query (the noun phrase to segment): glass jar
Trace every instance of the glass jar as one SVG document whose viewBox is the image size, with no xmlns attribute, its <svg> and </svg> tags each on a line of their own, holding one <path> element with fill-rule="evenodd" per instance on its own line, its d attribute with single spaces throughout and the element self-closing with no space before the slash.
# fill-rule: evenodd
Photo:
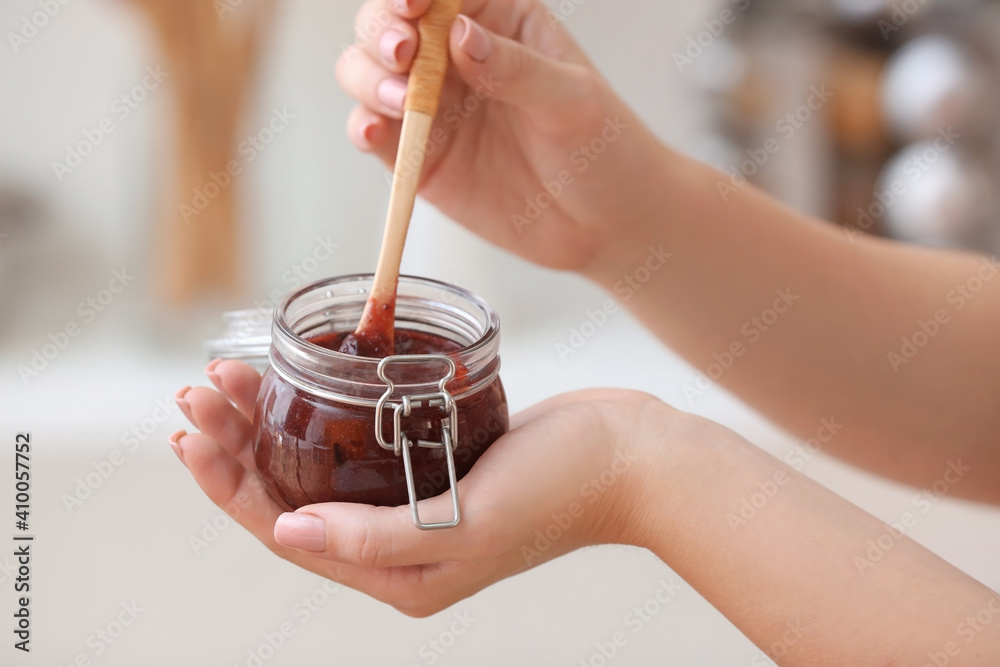
<svg viewBox="0 0 1000 667">
<path fill-rule="evenodd" d="M 342 354 L 315 342 L 342 332 L 352 332 L 359 321 L 371 287 L 372 275 L 353 275 L 318 281 L 289 294 L 275 309 L 269 356 L 256 406 L 253 430 L 255 465 L 271 496 L 288 509 L 321 502 L 354 502 L 384 506 L 411 505 L 414 522 L 421 529 L 452 527 L 461 520 L 456 484 L 491 444 L 509 429 L 507 401 L 499 375 L 499 321 L 493 309 L 481 299 L 461 288 L 428 279 L 400 276 L 396 310 L 397 349 L 401 334 L 417 349 L 432 354 L 400 354 L 380 360 Z M 451 491 L 453 516 L 447 521 L 425 524 L 418 515 L 416 501 Z"/>
</svg>

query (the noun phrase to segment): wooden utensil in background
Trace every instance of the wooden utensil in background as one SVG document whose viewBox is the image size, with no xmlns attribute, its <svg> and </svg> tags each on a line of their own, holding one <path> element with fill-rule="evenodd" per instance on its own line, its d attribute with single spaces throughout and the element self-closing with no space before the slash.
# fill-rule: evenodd
<svg viewBox="0 0 1000 667">
<path fill-rule="evenodd" d="M 227 183 L 219 174 L 227 174 L 227 163 L 237 158 L 237 131 L 257 66 L 263 39 L 273 16 L 274 0 L 245 0 L 236 8 L 207 0 L 131 0 L 149 16 L 164 49 L 171 88 L 176 100 L 176 144 L 174 175 L 163 196 L 163 219 L 157 235 L 158 292 L 170 305 L 183 306 L 212 293 L 235 296 L 243 289 L 240 263 L 241 249 L 237 207 L 238 191 L 234 177 Z M 205 195 L 206 188 L 217 195 L 205 202 L 195 200 L 197 191 Z M 189 207 L 187 221 L 181 211 L 181 205 Z M 211 180 L 213 172 L 223 184 Z"/>
</svg>

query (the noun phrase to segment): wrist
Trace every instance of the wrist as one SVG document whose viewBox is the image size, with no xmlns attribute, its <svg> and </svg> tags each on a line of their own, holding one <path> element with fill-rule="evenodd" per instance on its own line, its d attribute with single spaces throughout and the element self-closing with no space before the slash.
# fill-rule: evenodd
<svg viewBox="0 0 1000 667">
<path fill-rule="evenodd" d="M 626 543 L 648 549 L 666 562 L 677 555 L 673 550 L 684 544 L 702 520 L 705 492 L 719 483 L 719 469 L 751 464 L 749 460 L 734 466 L 733 461 L 745 459 L 744 443 L 737 435 L 720 425 L 692 414 L 679 411 L 660 401 L 635 418 L 628 452 L 633 462 L 627 482 L 628 493 L 623 503 L 629 516 Z"/>
<path fill-rule="evenodd" d="M 607 431 L 611 435 L 612 460 L 624 466 L 616 483 L 616 492 L 608 506 L 609 517 L 603 523 L 612 530 L 599 536 L 601 542 L 627 544 L 646 548 L 658 553 L 665 535 L 671 531 L 680 508 L 690 496 L 684 489 L 691 487 L 689 478 L 698 473 L 696 455 L 701 446 L 712 438 L 712 429 L 725 430 L 716 424 L 673 408 L 657 398 L 640 392 L 621 392 L 625 398 L 605 419 Z"/>
</svg>

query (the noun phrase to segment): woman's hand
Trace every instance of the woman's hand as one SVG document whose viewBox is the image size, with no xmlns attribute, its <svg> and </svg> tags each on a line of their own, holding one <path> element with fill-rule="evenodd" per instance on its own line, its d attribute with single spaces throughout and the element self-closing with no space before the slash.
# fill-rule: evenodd
<svg viewBox="0 0 1000 667">
<path fill-rule="evenodd" d="M 1000 652 L 1000 624 L 982 621 L 978 632 L 966 631 L 980 614 L 1000 614 L 1000 597 L 903 535 L 718 425 L 675 411 L 646 394 L 617 390 L 595 390 L 564 395 L 535 406 L 514 419 L 514 429 L 496 442 L 458 484 L 464 518 L 457 528 L 427 533 L 414 528 L 408 507 L 384 508 L 342 503 L 317 504 L 285 514 L 267 494 L 253 466 L 250 419 L 261 377 L 247 365 L 232 361 L 210 364 L 208 374 L 221 393 L 203 387 L 179 392 L 177 403 L 202 433 L 173 435 L 170 442 L 207 495 L 276 554 L 302 567 L 363 592 L 415 617 L 436 613 L 498 581 L 586 545 L 624 543 L 648 547 L 770 656 L 784 665 L 924 664 L 930 655 L 957 656 L 951 665 L 995 664 Z M 450 499 L 444 495 L 420 503 L 421 516 L 430 519 L 449 515 Z"/>
<path fill-rule="evenodd" d="M 633 444 L 650 415 L 683 417 L 647 394 L 618 390 L 592 390 L 563 395 L 529 409 L 512 420 L 512 430 L 488 449 L 458 486 L 464 517 L 457 528 L 424 533 L 413 525 L 409 507 L 385 508 L 343 503 L 316 504 L 287 514 L 268 496 L 254 466 L 250 427 L 261 376 L 244 363 L 229 361 L 211 363 L 206 372 L 219 391 L 202 387 L 178 392 L 178 405 L 201 433 L 173 435 L 171 445 L 207 495 L 276 554 L 300 566 L 368 594 L 412 616 L 424 616 L 440 611 L 497 581 L 584 546 L 603 543 L 635 543 L 638 537 L 636 515 L 637 466 Z M 430 521 L 450 513 L 450 497 L 446 494 L 420 503 L 421 516 Z"/>
<path fill-rule="evenodd" d="M 614 93 L 559 23 L 539 0 L 466 0 L 449 37 L 452 61 L 429 149 L 421 194 L 443 212 L 491 242 L 542 265 L 578 271 L 598 261 L 611 246 L 624 241 L 632 225 L 649 216 L 651 194 L 661 189 L 665 149 Z M 360 149 L 376 153 L 389 166 L 395 162 L 406 79 L 417 48 L 416 20 L 428 9 L 431 0 L 367 0 L 356 19 L 357 44 L 342 55 L 336 70 L 341 87 L 360 103 L 348 120 L 349 136 Z"/>
</svg>

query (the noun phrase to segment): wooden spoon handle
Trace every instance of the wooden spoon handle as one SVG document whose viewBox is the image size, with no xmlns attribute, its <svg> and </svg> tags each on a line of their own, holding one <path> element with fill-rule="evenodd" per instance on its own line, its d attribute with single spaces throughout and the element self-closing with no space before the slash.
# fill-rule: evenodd
<svg viewBox="0 0 1000 667">
<path fill-rule="evenodd" d="M 441 92 L 449 63 L 448 47 L 451 28 L 460 10 L 462 0 L 435 0 L 429 10 L 419 21 L 418 30 L 420 39 L 418 51 L 409 76 L 408 89 L 404 107 L 406 111 L 417 111 L 433 117 L 437 112 Z"/>
<path fill-rule="evenodd" d="M 381 251 L 369 301 L 357 331 L 370 327 L 372 323 L 372 310 L 376 303 L 392 303 L 398 280 L 400 263 L 417 192 L 427 144 L 449 62 L 448 46 L 451 27 L 460 10 L 461 0 L 435 0 L 428 11 L 419 21 L 420 44 L 409 79 L 404 118 L 394 171 L 393 182 Z"/>
</svg>

